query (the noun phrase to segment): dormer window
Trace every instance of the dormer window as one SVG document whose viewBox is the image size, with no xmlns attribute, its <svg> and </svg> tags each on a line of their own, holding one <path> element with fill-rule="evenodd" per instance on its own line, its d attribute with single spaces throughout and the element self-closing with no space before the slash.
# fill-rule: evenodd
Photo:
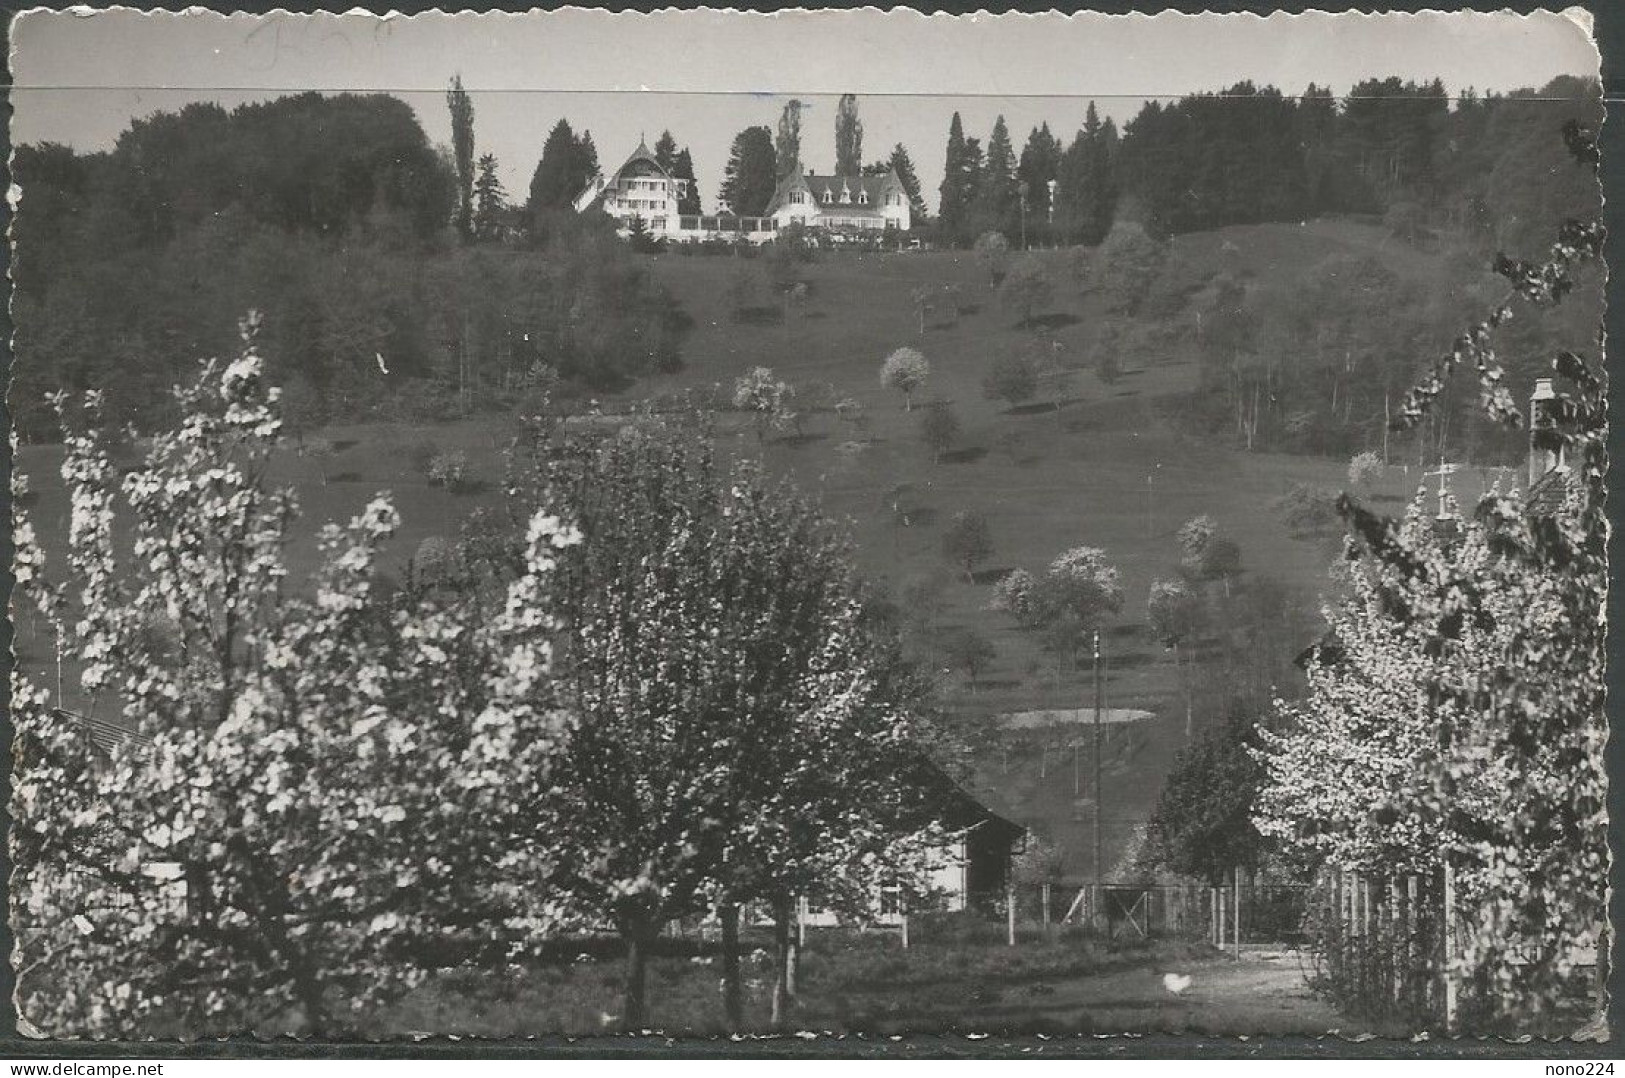
<svg viewBox="0 0 1625 1078">
<path fill-rule="evenodd" d="M 850 189 L 844 186 L 843 187 L 840 201 L 844 204 L 851 203 L 851 196 Z"/>
<path fill-rule="evenodd" d="M 870 201 L 866 190 L 860 190 L 858 200 L 859 204 L 867 205 Z"/>
<path fill-rule="evenodd" d="M 834 199 L 833 191 L 827 187 L 823 194 L 823 201 L 825 204 L 829 204 L 833 203 Z"/>
</svg>

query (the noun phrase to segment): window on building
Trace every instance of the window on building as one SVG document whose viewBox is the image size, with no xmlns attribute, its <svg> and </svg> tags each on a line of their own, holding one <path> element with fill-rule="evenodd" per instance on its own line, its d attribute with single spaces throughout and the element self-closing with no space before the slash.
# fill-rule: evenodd
<svg viewBox="0 0 1625 1078">
<path fill-rule="evenodd" d="M 651 223 L 651 229 L 655 231 L 664 231 L 666 228 L 666 223 L 667 219 L 663 216 L 657 216 L 652 218 Z"/>
<path fill-rule="evenodd" d="M 834 200 L 833 191 L 827 188 L 826 187 L 823 197 L 823 202 L 826 204 L 832 204 Z"/>
<path fill-rule="evenodd" d="M 858 202 L 861 204 L 868 204 L 870 200 L 866 190 L 860 190 L 858 198 Z"/>
</svg>

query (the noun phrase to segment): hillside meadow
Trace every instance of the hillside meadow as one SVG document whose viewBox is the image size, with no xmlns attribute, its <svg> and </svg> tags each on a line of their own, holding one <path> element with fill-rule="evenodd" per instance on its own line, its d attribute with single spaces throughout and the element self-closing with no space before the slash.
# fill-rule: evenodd
<svg viewBox="0 0 1625 1078">
<path fill-rule="evenodd" d="M 1318 633 L 1314 613 L 1339 546 L 1335 534 L 1290 535 L 1274 504 L 1298 483 L 1339 490 L 1347 484 L 1347 460 L 1244 451 L 1224 436 L 1191 430 L 1179 406 L 1199 385 L 1194 345 L 1125 349 L 1119 377 L 1102 380 L 1096 357 L 1121 321 L 1073 276 L 1069 251 L 1042 252 L 1057 287 L 1028 326 L 1001 301 L 970 252 L 826 253 L 804 267 L 806 299 L 781 308 L 759 282 L 756 305 L 740 311 L 738 279 L 765 274 L 758 258 L 651 255 L 651 270 L 693 320 L 680 373 L 653 377 L 600 404 L 610 412 L 644 398 L 712 388 L 720 401 L 742 373 L 762 365 L 798 386 L 799 427 L 759 436 L 747 416 L 723 410 L 716 424 L 727 454 L 761 457 L 770 471 L 787 477 L 851 532 L 860 572 L 886 589 L 976 755 L 977 780 L 992 804 L 1059 842 L 1071 873 L 1083 872 L 1093 802 L 1090 730 L 1082 729 L 1081 754 L 1068 733 L 1003 735 L 993 717 L 1018 709 L 1091 707 L 1090 671 L 1059 663 L 988 604 L 995 581 L 1012 567 L 1040 571 L 1060 552 L 1079 545 L 1101 546 L 1121 572 L 1125 604 L 1106 632 L 1107 705 L 1143 709 L 1155 717 L 1111 732 L 1105 762 L 1109 857 L 1125 856 L 1185 735 L 1185 679 L 1145 624 L 1151 581 L 1177 574 L 1179 525 L 1208 513 L 1240 548 L 1243 570 L 1234 587 L 1274 598 L 1249 633 L 1225 645 L 1222 625 L 1198 649 L 1197 690 L 1212 663 L 1237 661 L 1236 648 L 1269 648 L 1283 665 Z M 306 526 L 290 554 L 295 574 L 314 564 L 318 523 L 348 517 L 380 490 L 392 493 L 404 522 L 388 558 L 397 571 L 430 536 L 452 537 L 474 508 L 500 506 L 504 448 L 517 427 L 511 415 L 492 414 L 440 424 L 349 423 L 306 434 L 333 448 L 322 460 L 287 447 L 271 476 L 297 488 Z M 1423 290 L 1439 277 L 1438 253 L 1396 242 L 1382 229 L 1339 220 L 1240 227 L 1176 238 L 1169 261 L 1200 280 L 1218 270 L 1281 286 L 1335 254 L 1374 254 Z M 60 557 L 68 516 L 56 446 L 23 446 L 17 460 L 33 491 L 30 507 L 49 557 Z M 992 360 L 1010 350 L 1036 350 L 1054 361 L 1035 398 L 1018 406 L 987 397 L 982 384 Z M 943 554 L 943 528 L 955 512 L 982 512 L 991 524 L 993 554 L 969 580 Z M 884 355 L 905 344 L 922 350 L 932 371 L 911 412 L 877 377 Z M 995 655 L 972 683 L 933 646 L 942 630 L 971 627 L 991 641 Z M 1415 449 L 1398 444 L 1370 496 L 1394 509 L 1418 489 L 1424 469 Z M 920 417 L 933 401 L 953 408 L 961 433 L 939 462 L 920 436 Z M 461 493 L 430 483 L 423 466 L 430 454 L 458 450 L 467 455 L 470 482 Z M 23 612 L 18 661 L 47 682 L 53 677 L 49 644 Z M 1488 482 L 1517 480 L 1517 470 L 1480 469 L 1451 477 L 1456 496 L 1471 500 Z M 914 290 L 957 287 L 957 301 L 936 303 L 921 334 Z M 861 422 L 847 422 L 831 406 L 847 398 L 861 405 Z M 1167 323 L 1189 320 L 1194 301 L 1187 296 Z M 1197 728 L 1213 717 L 1198 707 Z"/>
</svg>

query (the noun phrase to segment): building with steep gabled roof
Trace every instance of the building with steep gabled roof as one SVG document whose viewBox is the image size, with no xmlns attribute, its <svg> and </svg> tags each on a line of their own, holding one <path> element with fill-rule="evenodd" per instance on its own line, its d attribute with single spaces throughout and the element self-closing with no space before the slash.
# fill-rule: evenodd
<svg viewBox="0 0 1625 1078">
<path fill-rule="evenodd" d="M 635 220 L 640 220 L 647 231 L 656 236 L 675 231 L 679 228 L 680 202 L 688 195 L 689 181 L 675 176 L 660 163 L 644 141 L 640 140 L 639 145 L 619 168 L 607 176 L 601 173 L 592 177 L 587 186 L 575 199 L 574 206 L 578 213 L 597 209 L 615 218 L 622 229 L 631 229 Z"/>
<path fill-rule="evenodd" d="M 866 232 L 881 231 L 907 232 L 911 226 L 911 207 L 906 189 L 894 170 L 879 174 L 845 175 L 817 175 L 798 167 L 778 184 L 765 212 L 779 229 L 794 225 L 826 230 Z"/>
</svg>

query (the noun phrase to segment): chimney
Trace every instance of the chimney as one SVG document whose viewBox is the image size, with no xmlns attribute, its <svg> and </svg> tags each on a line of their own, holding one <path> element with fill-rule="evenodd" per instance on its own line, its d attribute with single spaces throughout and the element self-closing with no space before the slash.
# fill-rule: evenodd
<svg viewBox="0 0 1625 1078">
<path fill-rule="evenodd" d="M 1530 403 L 1530 440 L 1528 462 L 1530 487 L 1549 472 L 1562 467 L 1564 463 L 1559 450 L 1537 446 L 1537 440 L 1543 432 L 1549 432 L 1555 429 L 1555 404 L 1557 398 L 1551 378 L 1539 378 L 1536 382 Z"/>
</svg>

